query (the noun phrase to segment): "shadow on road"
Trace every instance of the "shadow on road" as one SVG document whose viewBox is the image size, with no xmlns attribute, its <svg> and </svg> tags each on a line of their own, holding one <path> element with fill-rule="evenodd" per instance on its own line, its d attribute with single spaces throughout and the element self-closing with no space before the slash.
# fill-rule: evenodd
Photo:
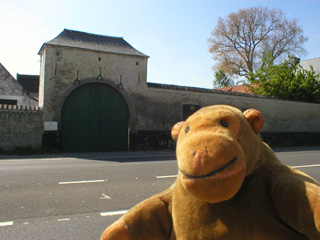
<svg viewBox="0 0 320 240">
<path fill-rule="evenodd" d="M 148 162 L 155 161 L 176 161 L 175 151 L 149 151 L 133 152 L 127 151 L 129 152 L 104 152 L 82 153 L 61 153 L 55 154 L 33 155 L 24 156 L 12 155 L 0 155 L 0 160 L 18 159 L 16 160 L 21 159 L 25 160 L 32 159 L 78 159 L 100 161 L 126 162 L 139 162 L 150 161 Z"/>
<path fill-rule="evenodd" d="M 156 161 L 171 161 L 176 160 L 175 152 L 173 151 L 128 151 L 126 152 L 103 152 L 81 153 L 62 153 L 52 154 L 30 155 L 26 156 L 16 155 L 0 155 L 0 160 L 13 159 L 25 159 L 23 160 L 32 159 L 52 159 L 69 158 L 89 160 L 102 161 L 127 162 L 133 162 Z M 310 147 L 289 147 L 273 148 L 274 153 L 281 152 L 291 152 L 314 151 L 320 151 L 320 146 L 314 146 Z"/>
</svg>

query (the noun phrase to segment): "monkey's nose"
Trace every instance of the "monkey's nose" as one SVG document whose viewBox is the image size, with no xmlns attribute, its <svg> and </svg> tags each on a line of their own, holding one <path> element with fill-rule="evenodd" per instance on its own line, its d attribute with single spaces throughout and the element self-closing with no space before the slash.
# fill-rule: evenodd
<svg viewBox="0 0 320 240">
<path fill-rule="evenodd" d="M 206 148 L 202 148 L 200 149 L 196 149 L 198 150 L 194 151 L 193 155 L 196 162 L 199 163 L 200 163 L 204 156 L 205 157 L 208 153 L 208 149 Z"/>
</svg>

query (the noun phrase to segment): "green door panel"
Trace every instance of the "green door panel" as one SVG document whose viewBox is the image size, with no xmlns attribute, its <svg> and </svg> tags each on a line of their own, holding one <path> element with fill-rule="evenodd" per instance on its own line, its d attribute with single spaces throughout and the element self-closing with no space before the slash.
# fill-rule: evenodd
<svg viewBox="0 0 320 240">
<path fill-rule="evenodd" d="M 68 97 L 65 102 L 62 110 L 61 125 L 61 143 L 64 151 L 69 152 L 94 152 L 117 151 L 124 151 L 128 150 L 128 129 L 129 115 L 127 106 L 125 101 L 119 92 L 113 88 L 103 84 L 99 84 L 95 83 L 82 86 L 73 91 Z"/>
</svg>

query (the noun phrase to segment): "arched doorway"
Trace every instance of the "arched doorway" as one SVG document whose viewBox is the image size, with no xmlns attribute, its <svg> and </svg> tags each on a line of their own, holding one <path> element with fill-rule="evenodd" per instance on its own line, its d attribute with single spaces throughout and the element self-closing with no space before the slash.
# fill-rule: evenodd
<svg viewBox="0 0 320 240">
<path fill-rule="evenodd" d="M 96 83 L 86 84 L 77 88 L 68 96 L 63 105 L 61 117 L 61 142 L 63 150 L 67 152 L 94 152 L 117 151 L 124 151 L 128 150 L 128 132 L 129 114 L 127 105 L 121 94 L 115 89 L 105 84 Z"/>
</svg>

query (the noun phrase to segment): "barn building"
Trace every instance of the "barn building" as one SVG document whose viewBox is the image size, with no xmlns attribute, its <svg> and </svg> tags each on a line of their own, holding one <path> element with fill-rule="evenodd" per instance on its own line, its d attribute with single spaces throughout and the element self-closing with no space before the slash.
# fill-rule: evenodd
<svg viewBox="0 0 320 240">
<path fill-rule="evenodd" d="M 37 100 L 32 97 L 25 89 L 21 83 L 14 78 L 4 66 L 0 63 L 0 104 L 18 105 L 22 105 L 37 106 L 38 104 Z"/>
</svg>

